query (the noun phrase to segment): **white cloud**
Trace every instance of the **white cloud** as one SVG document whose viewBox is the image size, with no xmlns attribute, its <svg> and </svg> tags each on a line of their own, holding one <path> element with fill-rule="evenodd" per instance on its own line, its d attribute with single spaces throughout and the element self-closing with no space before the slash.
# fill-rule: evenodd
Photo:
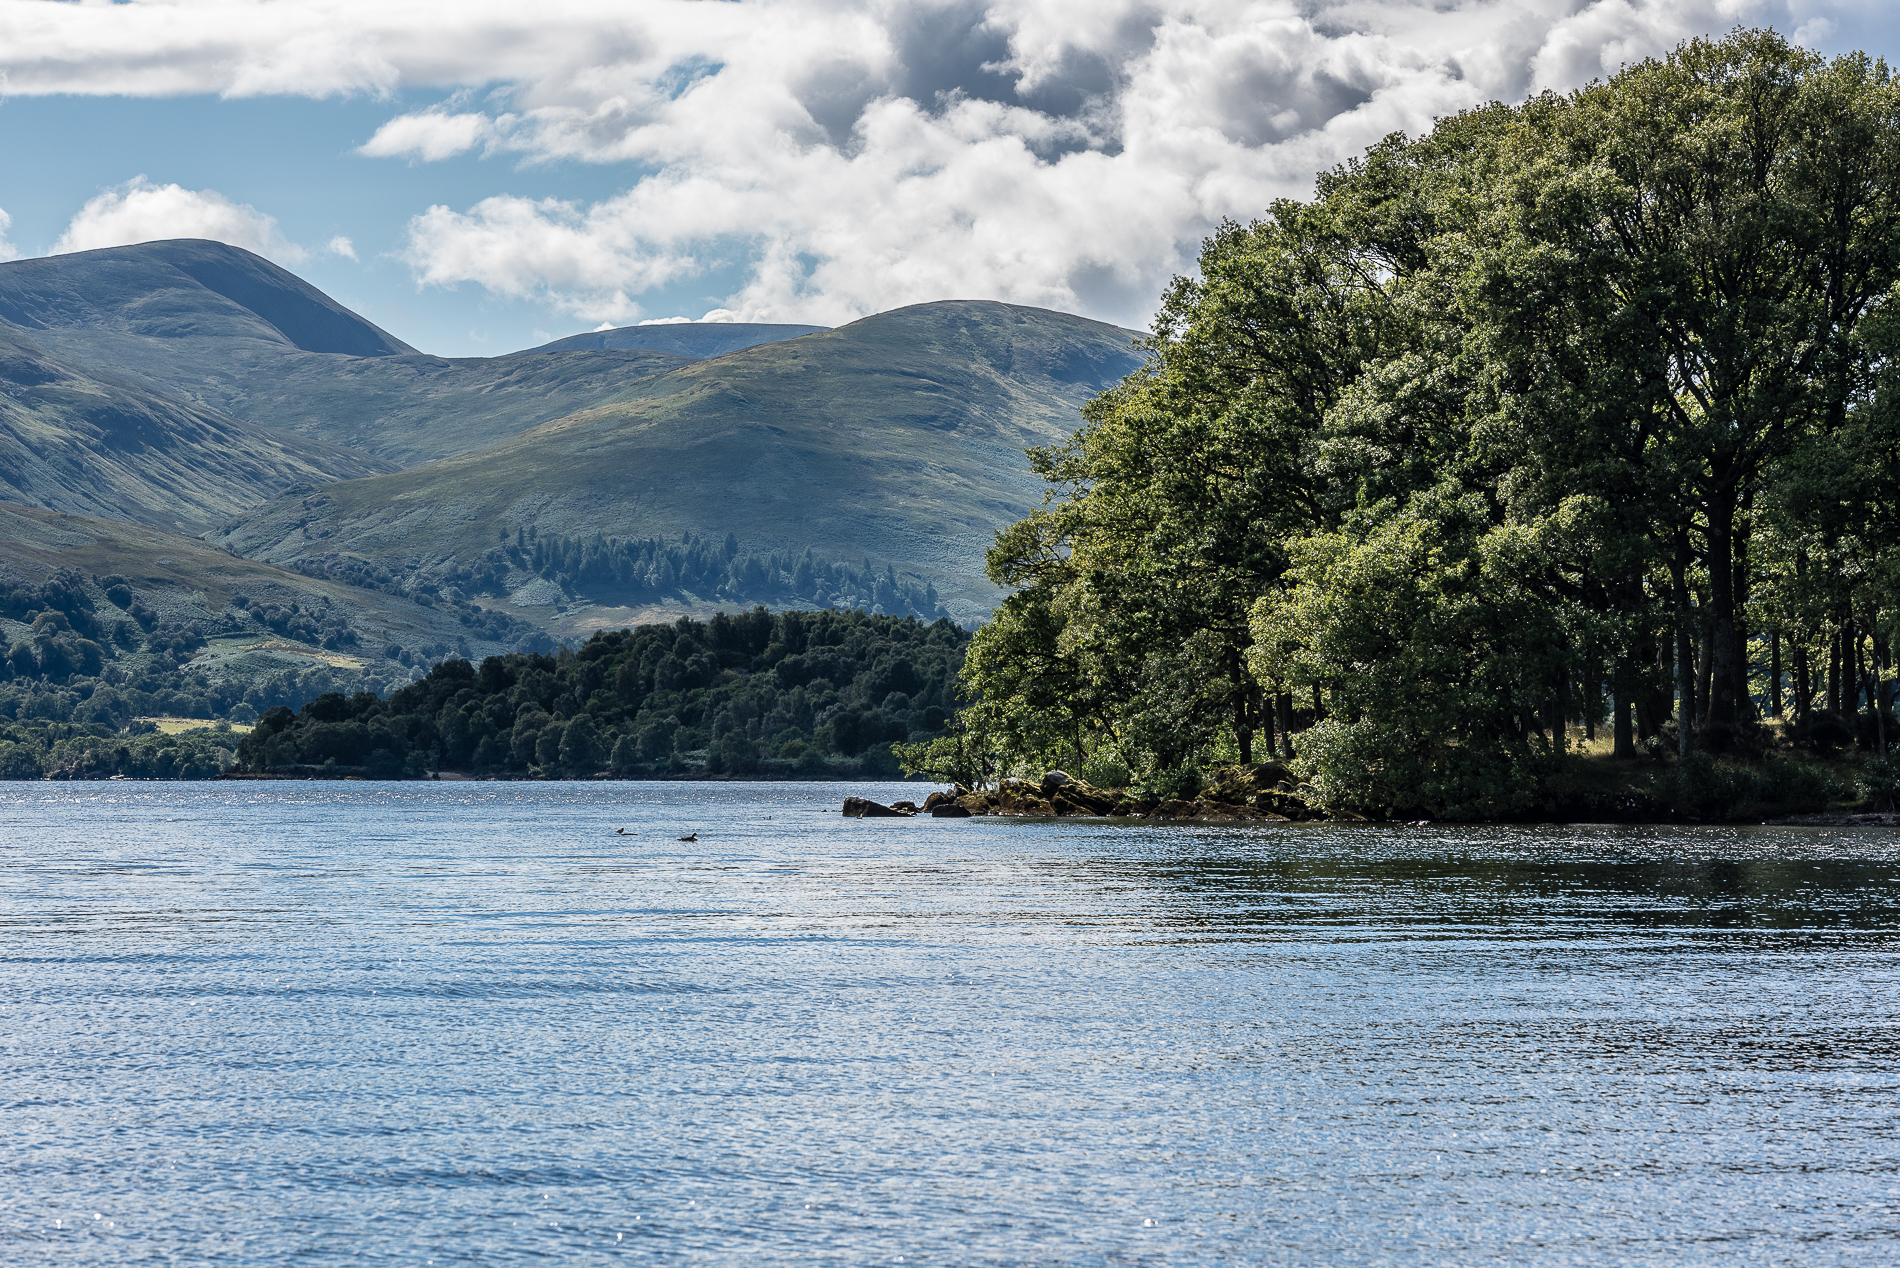
<svg viewBox="0 0 1900 1268">
<path fill-rule="evenodd" d="M 508 119 L 496 120 L 479 113 L 451 113 L 443 111 L 426 111 L 394 118 L 383 125 L 358 151 L 369 157 L 403 157 L 429 162 L 454 157 L 498 137 L 506 128 Z"/>
<path fill-rule="evenodd" d="M 236 203 L 214 190 L 192 191 L 175 184 L 156 185 L 142 174 L 123 185 L 102 192 L 83 205 L 52 249 L 52 255 L 173 238 L 205 238 L 239 246 L 285 263 L 301 262 L 307 253 L 281 236 L 274 218 L 247 204 Z"/>
<path fill-rule="evenodd" d="M 837 321 L 907 302 L 955 296 L 997 297 L 1141 323 L 1169 275 L 1190 267 L 1200 238 L 1223 218 L 1256 216 L 1273 197 L 1307 193 L 1313 176 L 1392 130 L 1422 131 L 1441 115 L 1542 87 L 1570 88 L 1693 35 L 1767 22 L 1817 38 L 1831 26 L 1894 25 L 1874 0 L 1012 0 L 642 0 L 581 0 L 529 9 L 512 0 L 141 0 L 103 7 L 0 0 L 0 69 L 10 93 L 344 94 L 441 89 L 445 104 L 389 118 L 359 151 L 423 164 L 473 152 L 515 159 L 514 192 L 416 214 L 403 251 L 422 285 L 477 283 L 502 296 L 537 298 L 588 321 L 639 321 L 643 296 L 686 278 L 739 268 L 745 281 L 714 310 L 729 318 Z M 574 162 L 628 165 L 625 192 L 587 204 L 556 197 L 536 173 Z"/>
<path fill-rule="evenodd" d="M 613 323 L 604 321 L 594 328 L 595 333 L 616 329 Z"/>
<path fill-rule="evenodd" d="M 0 208 L 0 262 L 19 258 L 20 254 L 17 248 L 7 236 L 11 226 L 11 216 Z"/>
<path fill-rule="evenodd" d="M 351 239 L 347 236 L 337 235 L 330 240 L 326 248 L 331 253 L 354 261 L 358 258 Z"/>
</svg>

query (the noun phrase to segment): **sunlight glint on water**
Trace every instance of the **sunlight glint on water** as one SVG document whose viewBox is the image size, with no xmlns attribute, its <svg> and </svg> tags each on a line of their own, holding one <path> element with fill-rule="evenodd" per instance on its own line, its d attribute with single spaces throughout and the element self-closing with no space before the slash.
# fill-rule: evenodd
<svg viewBox="0 0 1900 1268">
<path fill-rule="evenodd" d="M 845 791 L 889 798 L 917 792 L 823 784 L 0 785 L 0 1013 L 1 1261 L 29 1263 L 640 1262 L 1035 1263 L 1886 1263 L 1900 1253 L 1896 1072 L 1900 1067 L 1899 849 L 1892 830 L 1206 828 L 987 820 L 845 821 L 836 812 Z"/>
</svg>

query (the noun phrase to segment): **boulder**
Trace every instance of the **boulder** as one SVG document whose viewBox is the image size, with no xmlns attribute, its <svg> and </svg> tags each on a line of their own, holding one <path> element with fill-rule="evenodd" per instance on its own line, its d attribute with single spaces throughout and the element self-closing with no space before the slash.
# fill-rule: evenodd
<svg viewBox="0 0 1900 1268">
<path fill-rule="evenodd" d="M 1094 815 L 1108 815 L 1122 798 L 1119 792 L 1094 786 L 1079 780 L 1072 780 L 1060 788 L 1059 797 L 1079 808 L 1073 812 Z"/>
<path fill-rule="evenodd" d="M 963 818 L 972 817 L 973 812 L 954 801 L 944 801 L 931 808 L 929 812 L 932 817 L 941 818 Z"/>
<path fill-rule="evenodd" d="M 871 817 L 912 817 L 912 812 L 903 810 L 858 797 L 845 797 L 842 814 L 846 817 L 860 818 Z"/>
<path fill-rule="evenodd" d="M 922 807 L 926 811 L 934 810 L 935 806 L 956 800 L 953 795 L 945 792 L 933 792 L 926 797 Z"/>
<path fill-rule="evenodd" d="M 917 804 L 909 800 L 899 800 L 891 803 L 891 809 L 914 816 L 920 809 Z"/>
<path fill-rule="evenodd" d="M 1072 777 L 1062 770 L 1053 770 L 1046 773 L 1041 779 L 1039 790 L 1043 797 L 1053 800 L 1056 791 L 1073 782 Z"/>
<path fill-rule="evenodd" d="M 1054 813 L 1053 808 L 1040 794 L 1040 787 L 1025 780 L 1011 778 L 1002 781 L 992 801 L 994 813 L 1010 815 L 1048 815 Z"/>
</svg>

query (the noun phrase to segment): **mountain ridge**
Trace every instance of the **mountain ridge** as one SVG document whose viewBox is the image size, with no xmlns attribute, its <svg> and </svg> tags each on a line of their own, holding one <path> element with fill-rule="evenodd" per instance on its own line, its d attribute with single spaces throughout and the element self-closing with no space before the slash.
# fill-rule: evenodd
<svg viewBox="0 0 1900 1268">
<path fill-rule="evenodd" d="M 349 554 L 415 570 L 468 564 L 493 549 L 498 534 L 531 525 L 544 533 L 600 534 L 624 539 L 689 531 L 717 537 L 730 532 L 762 551 L 817 546 L 835 558 L 864 556 L 936 582 L 953 614 L 975 618 L 994 604 L 994 589 L 981 577 L 981 557 L 993 533 L 1040 502 L 1042 488 L 1022 450 L 1063 440 L 1078 423 L 1081 403 L 1141 364 L 1132 332 L 1072 315 L 987 301 L 945 301 L 892 310 L 834 330 L 698 361 L 630 385 L 620 400 L 589 407 L 480 450 L 405 471 L 327 486 L 263 506 L 227 526 L 215 539 L 247 556 L 285 563 Z"/>
<path fill-rule="evenodd" d="M 828 327 L 801 324 L 690 322 L 621 327 L 573 335 L 524 350 L 525 353 L 592 350 L 639 350 L 660 351 L 698 358 L 710 357 L 808 334 L 824 332 Z"/>
</svg>

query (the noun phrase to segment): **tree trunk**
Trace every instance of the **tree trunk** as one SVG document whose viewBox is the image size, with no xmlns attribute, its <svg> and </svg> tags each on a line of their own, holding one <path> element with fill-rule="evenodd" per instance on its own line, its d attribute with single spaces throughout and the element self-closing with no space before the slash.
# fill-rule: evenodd
<svg viewBox="0 0 1900 1268">
<path fill-rule="evenodd" d="M 1840 680 L 1842 640 L 1841 632 L 1837 629 L 1829 634 L 1829 656 L 1826 671 L 1825 690 L 1826 710 L 1838 716 L 1844 714 Z"/>
<path fill-rule="evenodd" d="M 1695 700 L 1694 659 L 1691 640 L 1690 613 L 1685 575 L 1687 565 L 1688 545 L 1686 532 L 1678 532 L 1676 539 L 1676 549 L 1671 568 L 1676 614 L 1676 674 L 1678 697 L 1678 756 L 1687 759 L 1694 743 Z"/>
<path fill-rule="evenodd" d="M 1595 744 L 1597 723 L 1602 714 L 1602 688 L 1604 675 L 1601 661 L 1593 658 L 1587 669 L 1587 686 L 1583 702 L 1583 721 L 1586 743 Z"/>
<path fill-rule="evenodd" d="M 1885 721 L 1888 710 L 1886 673 L 1888 658 L 1888 648 L 1884 639 L 1876 631 L 1872 641 L 1872 662 L 1875 678 L 1870 695 L 1875 713 L 1879 756 L 1882 761 L 1888 760 L 1887 735 Z"/>
<path fill-rule="evenodd" d="M 1240 649 L 1230 644 L 1228 654 L 1235 738 L 1240 761 L 1243 765 L 1251 765 L 1253 760 L 1253 729 L 1250 705 L 1250 684 L 1243 670 Z"/>
<path fill-rule="evenodd" d="M 1698 615 L 1696 676 L 1697 690 L 1697 714 L 1699 730 L 1706 732 L 1709 720 L 1712 698 L 1711 691 L 1714 669 L 1713 646 L 1713 631 L 1706 603 L 1699 600 L 1697 606 Z"/>
<path fill-rule="evenodd" d="M 1857 715 L 1861 709 L 1862 680 L 1860 674 L 1861 657 L 1860 650 L 1862 635 L 1859 627 L 1850 621 L 1844 631 L 1843 668 L 1846 691 L 1846 714 L 1851 717 Z"/>
<path fill-rule="evenodd" d="M 1770 663 L 1769 712 L 1771 717 L 1778 720 L 1783 717 L 1781 643 L 1779 629 L 1770 630 Z"/>
<path fill-rule="evenodd" d="M 1290 760 L 1294 757 L 1294 751 L 1292 738 L 1294 730 L 1292 700 L 1290 693 L 1283 692 L 1278 695 L 1276 703 L 1280 731 L 1283 738 L 1284 752 L 1285 757 Z"/>
<path fill-rule="evenodd" d="M 1279 756 L 1274 713 L 1267 705 L 1265 694 L 1259 688 L 1255 688 L 1251 701 L 1259 727 L 1261 736 L 1261 748 L 1270 759 Z"/>
<path fill-rule="evenodd" d="M 1711 608 L 1704 626 L 1709 655 L 1708 675 L 1705 679 L 1706 721 L 1703 743 L 1712 751 L 1724 751 L 1733 741 L 1740 715 L 1736 689 L 1737 676 L 1736 649 L 1738 626 L 1738 598 L 1735 587 L 1734 526 L 1736 508 L 1732 490 L 1719 486 L 1708 502 L 1707 562 L 1711 586 Z"/>
<path fill-rule="evenodd" d="M 1792 673 L 1793 687 L 1792 711 L 1795 724 L 1799 727 L 1806 718 L 1808 703 L 1811 698 L 1811 687 L 1812 683 L 1805 639 L 1796 640 L 1792 648 L 1793 669 Z"/>
<path fill-rule="evenodd" d="M 1613 667 L 1611 680 L 1613 760 L 1633 759 L 1635 755 L 1631 721 L 1631 663 L 1640 664 L 1644 658 L 1640 648 L 1633 649 L 1628 662 L 1620 661 Z"/>
<path fill-rule="evenodd" d="M 1752 723 L 1762 716 L 1751 692 L 1748 607 L 1750 598 L 1748 565 L 1749 535 L 1744 516 L 1744 526 L 1734 536 L 1732 599 L 1733 620 L 1732 645 L 1733 688 L 1737 723 Z"/>
</svg>

